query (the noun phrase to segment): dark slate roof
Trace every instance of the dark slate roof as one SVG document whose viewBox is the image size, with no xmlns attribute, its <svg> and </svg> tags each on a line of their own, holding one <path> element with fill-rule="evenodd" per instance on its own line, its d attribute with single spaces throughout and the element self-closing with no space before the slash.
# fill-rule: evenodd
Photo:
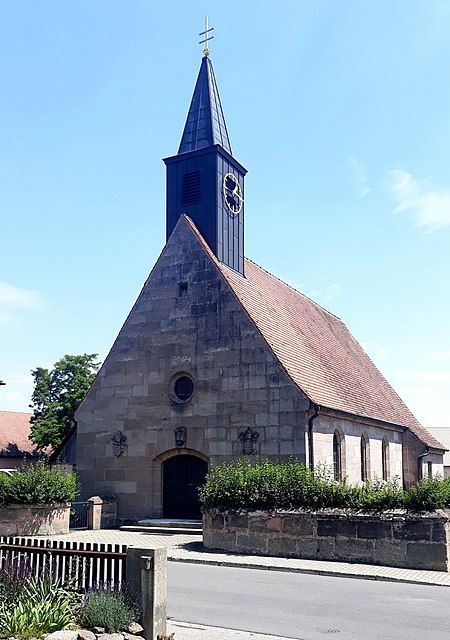
<svg viewBox="0 0 450 640">
<path fill-rule="evenodd" d="M 377 368 L 340 319 L 248 259 L 245 260 L 243 276 L 220 262 L 214 255 L 191 220 L 185 215 L 179 219 L 188 222 L 257 328 L 286 372 L 312 403 L 335 410 L 409 428 L 424 444 L 442 450 L 446 449 L 417 420 Z"/>
<path fill-rule="evenodd" d="M 31 427 L 30 420 L 33 414 L 22 412 L 0 411 L 0 457 L 21 457 L 33 455 L 37 455 L 35 447 L 29 439 Z"/>
<path fill-rule="evenodd" d="M 231 147 L 213 69 L 210 59 L 206 55 L 202 60 L 201 65 L 178 152 L 178 155 L 218 144 L 229 153 L 232 154 Z"/>
</svg>

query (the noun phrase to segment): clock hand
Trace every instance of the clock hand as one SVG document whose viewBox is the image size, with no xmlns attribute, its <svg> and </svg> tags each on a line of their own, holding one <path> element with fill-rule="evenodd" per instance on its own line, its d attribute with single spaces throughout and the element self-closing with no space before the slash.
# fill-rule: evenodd
<svg viewBox="0 0 450 640">
<path fill-rule="evenodd" d="M 243 200 L 242 196 L 238 193 L 239 185 L 236 185 L 232 192 L 232 195 L 237 197 L 239 200 L 243 201 Z"/>
</svg>

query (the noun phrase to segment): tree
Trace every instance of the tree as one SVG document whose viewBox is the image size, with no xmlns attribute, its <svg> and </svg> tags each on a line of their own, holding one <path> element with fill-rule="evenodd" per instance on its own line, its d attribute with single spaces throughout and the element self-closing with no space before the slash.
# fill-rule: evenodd
<svg viewBox="0 0 450 640">
<path fill-rule="evenodd" d="M 40 367 L 32 371 L 35 385 L 30 406 L 33 410 L 30 439 L 39 449 L 49 446 L 58 446 L 68 432 L 75 424 L 75 413 L 85 396 L 99 369 L 99 363 L 95 362 L 98 354 L 86 354 L 77 356 L 67 355 L 54 364 L 53 370 Z"/>
</svg>

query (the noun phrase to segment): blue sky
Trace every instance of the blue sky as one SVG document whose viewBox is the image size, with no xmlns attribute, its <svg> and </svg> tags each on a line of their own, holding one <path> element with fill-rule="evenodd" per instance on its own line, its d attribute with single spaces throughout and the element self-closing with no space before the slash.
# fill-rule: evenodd
<svg viewBox="0 0 450 640">
<path fill-rule="evenodd" d="M 216 31 L 211 45 L 212 59 L 235 157 L 250 170 L 246 179 L 246 255 L 341 317 L 403 399 L 426 427 L 450 426 L 446 405 L 450 388 L 450 117 L 450 0 L 304 1 L 152 2 L 148 0 L 1 0 L 0 5 L 0 304 L 0 377 L 8 384 L 0 389 L 0 410 L 27 410 L 32 389 L 30 371 L 38 366 L 50 366 L 65 354 L 98 353 L 103 360 L 163 246 L 165 237 L 165 171 L 162 158 L 176 153 L 202 55 L 197 35 L 207 14 Z"/>
</svg>

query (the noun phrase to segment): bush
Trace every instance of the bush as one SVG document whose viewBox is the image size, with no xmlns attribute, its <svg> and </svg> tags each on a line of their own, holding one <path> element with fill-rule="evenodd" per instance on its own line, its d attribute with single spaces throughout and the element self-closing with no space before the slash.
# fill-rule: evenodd
<svg viewBox="0 0 450 640">
<path fill-rule="evenodd" d="M 383 510 L 402 508 L 416 511 L 450 507 L 450 479 L 425 479 L 419 482 L 409 491 L 403 491 L 398 478 L 388 483 L 378 479 L 366 482 L 360 486 L 352 486 L 344 482 L 335 481 L 329 469 L 322 467 L 313 472 L 295 460 L 280 463 L 267 460 L 252 465 L 246 460 L 241 460 L 230 463 L 224 463 L 212 469 L 206 479 L 206 483 L 199 490 L 200 500 L 206 508 L 265 509 L 320 508 L 331 507 L 367 510 Z"/>
<path fill-rule="evenodd" d="M 140 607 L 133 600 L 132 594 L 127 590 L 117 591 L 102 587 L 97 590 L 83 594 L 75 589 L 75 579 L 63 585 L 60 580 L 52 577 L 52 565 L 46 565 L 38 576 L 34 576 L 27 560 L 24 556 L 13 557 L 7 555 L 0 570 L 0 638 L 13 637 L 23 640 L 34 638 L 40 638 L 46 634 L 65 629 L 75 628 L 77 622 L 88 629 L 95 626 L 103 627 L 110 633 L 127 630 L 130 624 L 139 619 L 141 612 Z"/>
<path fill-rule="evenodd" d="M 75 473 L 68 473 L 59 467 L 51 467 L 43 461 L 39 461 L 36 465 L 26 465 L 17 472 L 10 476 L 6 474 L 0 474 L 0 504 L 58 504 L 73 501 L 77 493 L 77 485 Z"/>
<path fill-rule="evenodd" d="M 406 501 L 406 507 L 411 510 L 420 511 L 429 511 L 434 509 L 450 507 L 450 478 L 440 479 L 441 478 L 427 478 L 420 481 L 413 486 L 407 494 Z"/>
<path fill-rule="evenodd" d="M 0 603 L 4 603 L 13 606 L 18 602 L 22 592 L 27 582 L 32 577 L 32 571 L 29 563 L 23 555 L 16 557 L 12 556 L 11 552 L 6 552 L 0 571 Z"/>
<path fill-rule="evenodd" d="M 14 563 L 5 563 L 0 574 L 0 637 L 16 637 L 23 640 L 70 627 L 73 623 L 77 597 L 70 589 L 62 586 L 61 582 L 48 575 L 32 576 L 29 567 L 22 558 Z"/>
<path fill-rule="evenodd" d="M 127 594 L 119 591 L 100 590 L 87 593 L 80 609 L 80 623 L 84 628 L 100 627 L 104 627 L 108 633 L 115 633 L 121 631 L 127 630 L 130 624 L 138 619 L 140 615 L 139 607 L 135 604 Z"/>
</svg>

